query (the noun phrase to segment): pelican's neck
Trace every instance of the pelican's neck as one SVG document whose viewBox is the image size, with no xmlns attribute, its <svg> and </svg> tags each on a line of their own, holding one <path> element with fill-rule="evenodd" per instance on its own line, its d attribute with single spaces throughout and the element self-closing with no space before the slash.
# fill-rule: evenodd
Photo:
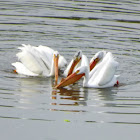
<svg viewBox="0 0 140 140">
<path fill-rule="evenodd" d="M 69 70 L 74 60 L 72 59 L 68 66 L 67 67 L 63 74 L 66 78 L 67 77 Z"/>
<path fill-rule="evenodd" d="M 89 69 L 90 68 L 86 67 L 85 72 L 85 74 L 83 82 L 83 87 L 87 87 L 88 86 L 89 76 Z"/>
<path fill-rule="evenodd" d="M 54 63 L 54 59 L 52 59 L 51 65 L 50 74 L 48 75 L 53 76 L 55 75 L 55 70 Z"/>
</svg>

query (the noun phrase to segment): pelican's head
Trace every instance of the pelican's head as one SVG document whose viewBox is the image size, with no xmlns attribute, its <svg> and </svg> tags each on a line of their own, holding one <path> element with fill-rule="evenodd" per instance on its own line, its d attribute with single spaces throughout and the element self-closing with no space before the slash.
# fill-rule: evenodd
<svg viewBox="0 0 140 140">
<path fill-rule="evenodd" d="M 76 69 L 76 72 L 75 72 L 64 79 L 62 80 L 61 81 L 55 88 L 61 88 L 67 86 L 76 82 L 79 80 L 86 74 L 87 66 L 82 66 Z"/>
<path fill-rule="evenodd" d="M 58 66 L 59 54 L 56 50 L 53 55 L 54 61 L 54 65 L 55 77 L 55 81 L 57 84 L 58 78 Z"/>
<path fill-rule="evenodd" d="M 79 51 L 75 53 L 73 60 L 80 59 L 82 56 L 82 51 L 80 49 Z"/>
<path fill-rule="evenodd" d="M 72 74 L 75 67 L 80 61 L 82 57 L 82 51 L 81 50 L 77 52 L 76 53 L 74 56 L 72 64 L 70 69 L 69 70 L 67 77 L 68 76 Z"/>
<path fill-rule="evenodd" d="M 90 63 L 90 71 L 94 68 L 99 61 L 102 60 L 103 56 L 104 57 L 106 53 L 105 51 L 101 51 L 97 52 L 91 60 Z"/>
</svg>

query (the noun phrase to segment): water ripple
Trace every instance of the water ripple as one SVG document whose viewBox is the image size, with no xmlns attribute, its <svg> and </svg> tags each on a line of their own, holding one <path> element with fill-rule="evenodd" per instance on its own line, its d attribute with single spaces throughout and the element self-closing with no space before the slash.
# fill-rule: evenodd
<svg viewBox="0 0 140 140">
<path fill-rule="evenodd" d="M 76 124 L 80 124 L 78 127 L 81 135 L 82 131 L 81 127 L 84 126 L 83 133 L 85 135 L 85 127 L 92 128 L 93 131 L 95 126 L 109 126 L 111 130 L 105 129 L 109 132 L 112 132 L 116 126 L 123 125 L 133 126 L 133 131 L 138 130 L 136 126 L 140 124 L 139 120 L 140 96 L 139 92 L 140 90 L 140 60 L 140 50 L 139 46 L 140 42 L 140 11 L 139 6 L 140 2 L 136 0 L 119 1 L 105 0 L 94 1 L 88 0 L 66 0 L 56 1 L 58 0 L 48 1 L 43 0 L 37 1 L 29 1 L 25 0 L 21 1 L 13 0 L 0 1 L 0 15 L 1 19 L 0 24 L 0 77 L 0 109 L 1 113 L 0 120 L 6 123 L 7 119 L 17 125 L 18 121 L 23 125 L 24 120 L 30 123 L 33 119 L 34 125 L 31 124 L 31 128 L 37 128 L 40 124 L 40 129 L 38 133 L 43 130 L 42 125 L 51 129 L 50 123 L 44 123 L 47 122 L 53 122 L 53 125 L 63 128 L 65 120 L 68 120 L 70 126 L 68 132 L 74 132 L 73 126 Z M 61 89 L 53 89 L 53 78 L 27 77 L 15 74 L 12 72 L 13 68 L 10 64 L 17 61 L 15 54 L 19 51 L 17 49 L 21 44 L 42 45 L 46 45 L 58 51 L 70 62 L 75 52 L 80 49 L 90 60 L 95 53 L 101 50 L 111 51 L 116 59 L 120 64 L 116 74 L 119 74 L 120 86 L 107 89 L 102 89 L 82 88 L 82 80 L 71 86 Z M 119 133 L 124 132 L 128 128 L 115 129 Z M 19 125 L 20 129 L 18 130 L 29 130 L 24 124 L 24 128 Z M 94 133 L 96 136 L 101 133 L 100 129 L 98 134 Z M 87 135 L 90 140 L 89 135 L 94 134 L 92 133 Z M 55 134 L 58 135 L 58 129 Z"/>
</svg>

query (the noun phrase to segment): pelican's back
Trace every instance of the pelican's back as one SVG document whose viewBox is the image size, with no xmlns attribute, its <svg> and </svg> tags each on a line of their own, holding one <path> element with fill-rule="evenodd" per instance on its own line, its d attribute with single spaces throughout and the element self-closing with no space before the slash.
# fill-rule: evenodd
<svg viewBox="0 0 140 140">
<path fill-rule="evenodd" d="M 111 82 L 115 74 L 116 70 L 118 66 L 118 62 L 117 62 L 113 60 L 109 60 L 106 64 L 102 69 L 99 74 L 99 79 L 98 84 L 99 86 L 103 86 L 110 82 L 110 80 Z"/>
<path fill-rule="evenodd" d="M 114 60 L 114 58 L 111 52 L 108 52 L 101 63 L 91 71 L 90 76 L 89 85 L 93 86 L 94 85 L 96 87 L 106 87 L 107 84 L 111 82 L 113 81 L 111 80 L 115 78 L 114 77 L 116 70 L 118 66 L 118 62 Z"/>
<path fill-rule="evenodd" d="M 43 74 L 48 75 L 49 71 L 45 64 L 42 60 L 43 60 L 40 56 L 40 52 L 35 48 L 38 48 L 33 46 L 27 45 L 23 45 L 24 47 L 18 49 L 21 49 L 22 51 L 18 53 L 17 52 L 17 56 L 18 58 L 27 69 L 36 74 L 41 75 Z"/>
</svg>

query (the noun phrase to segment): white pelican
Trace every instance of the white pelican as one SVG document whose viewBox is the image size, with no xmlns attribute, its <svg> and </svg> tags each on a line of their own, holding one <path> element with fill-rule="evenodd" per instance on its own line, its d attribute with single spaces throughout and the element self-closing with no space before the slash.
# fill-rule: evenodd
<svg viewBox="0 0 140 140">
<path fill-rule="evenodd" d="M 118 79 L 117 81 L 118 75 L 115 75 L 116 70 L 118 66 L 118 62 L 114 60 L 113 56 L 111 52 L 108 52 L 104 57 L 102 61 L 97 65 L 96 65 L 94 69 L 91 70 L 91 72 L 89 72 L 89 68 L 86 66 L 82 66 L 77 69 L 75 73 L 72 74 L 66 78 L 61 81 L 60 84 L 57 85 L 56 88 L 59 88 L 72 84 L 77 81 L 82 77 L 84 76 L 83 85 L 83 87 L 101 88 L 105 88 L 115 86 L 113 85 L 118 84 Z"/>
<path fill-rule="evenodd" d="M 104 51 L 100 51 L 96 53 L 90 61 L 90 65 L 89 66 L 88 58 L 84 55 L 83 55 L 81 50 L 80 50 L 77 52 L 76 53 L 71 61 L 64 72 L 63 73 L 62 75 L 65 77 L 69 76 L 70 75 L 74 72 L 75 72 L 76 69 L 81 66 L 85 66 L 90 67 L 90 71 L 99 63 L 100 63 L 103 58 L 106 54 L 106 52 Z"/>
<path fill-rule="evenodd" d="M 85 66 L 89 67 L 89 65 L 87 57 L 83 54 L 82 55 L 82 51 L 80 50 L 77 52 L 76 53 L 71 61 L 64 72 L 63 71 L 63 76 L 66 77 L 70 75 L 74 72 L 75 72 L 76 69 L 81 66 Z M 90 66 L 91 64 L 90 68 L 93 69 L 97 63 L 101 60 L 103 56 L 103 52 L 99 52 L 96 54 L 95 55 L 91 60 Z"/>
<path fill-rule="evenodd" d="M 100 51 L 96 53 L 90 61 L 90 72 L 100 61 L 101 63 L 101 59 L 102 61 L 106 54 L 106 51 Z"/>
<path fill-rule="evenodd" d="M 62 75 L 62 76 L 66 77 L 72 74 L 77 67 L 80 62 L 81 62 L 82 56 L 82 51 L 81 50 L 77 52 L 76 52 L 73 58 L 67 67 L 64 71 Z"/>
<path fill-rule="evenodd" d="M 41 46 L 41 45 L 37 47 L 29 45 L 22 44 L 23 47 L 19 47 L 19 49 L 22 51 L 16 54 L 20 62 L 16 62 L 11 64 L 17 69 L 15 71 L 20 74 L 31 76 L 45 76 L 47 77 L 56 75 L 55 76 L 57 82 L 58 74 L 58 69 L 62 68 L 63 67 L 67 64 L 67 62 L 63 56 L 59 55 L 59 53 L 50 48 L 46 46 Z"/>
</svg>

